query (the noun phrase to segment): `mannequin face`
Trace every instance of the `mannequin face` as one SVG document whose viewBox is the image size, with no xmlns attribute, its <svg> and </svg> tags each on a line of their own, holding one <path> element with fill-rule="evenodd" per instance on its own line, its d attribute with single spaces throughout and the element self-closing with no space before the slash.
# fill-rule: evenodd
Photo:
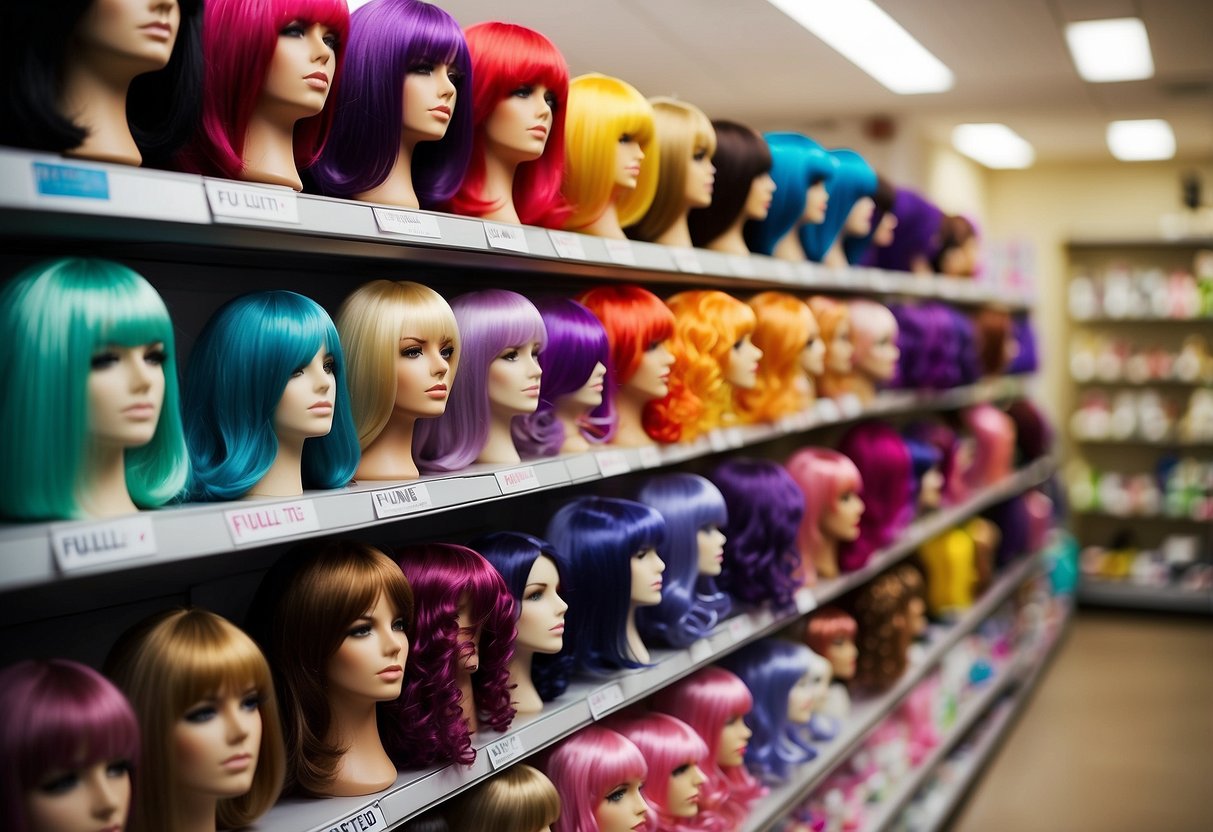
<svg viewBox="0 0 1213 832">
<path fill-rule="evenodd" d="M 789 722 L 796 724 L 806 724 L 812 716 L 814 704 L 814 691 L 811 673 L 807 673 L 798 679 L 791 689 L 788 696 L 788 710 L 787 717 Z"/>
<path fill-rule="evenodd" d="M 744 755 L 753 732 L 745 723 L 743 714 L 734 714 L 726 720 L 720 732 L 716 761 L 722 768 L 740 767 L 744 762 Z"/>
<path fill-rule="evenodd" d="M 488 374 L 488 394 L 491 412 L 498 416 L 509 416 L 535 412 L 539 404 L 541 368 L 538 362 L 539 342 L 530 342 L 522 345 L 507 347 L 490 364 Z"/>
<path fill-rule="evenodd" d="M 699 796 L 700 788 L 706 781 L 706 777 L 693 759 L 674 769 L 670 776 L 667 788 L 666 805 L 669 814 L 678 817 L 695 817 L 699 811 Z"/>
<path fill-rule="evenodd" d="M 933 467 L 924 474 L 920 484 L 918 504 L 920 508 L 929 510 L 938 508 L 941 503 L 944 480 L 943 474 L 938 469 Z"/>
<path fill-rule="evenodd" d="M 646 349 L 634 374 L 627 382 L 624 387 L 646 399 L 660 399 L 667 395 L 671 368 L 675 361 L 673 354 L 667 348 L 664 342 L 655 342 Z"/>
<path fill-rule="evenodd" d="M 322 344 L 309 363 L 295 371 L 287 383 L 275 411 L 273 423 L 275 433 L 279 439 L 303 439 L 327 435 L 331 429 L 334 411 L 335 389 L 335 360 Z"/>
<path fill-rule="evenodd" d="M 855 362 L 854 369 L 877 380 L 886 381 L 890 379 L 895 375 L 898 361 L 900 357 L 900 351 L 896 344 L 896 334 L 889 328 L 881 332 L 878 338 L 865 353 L 859 361 Z"/>
<path fill-rule="evenodd" d="M 853 345 L 851 341 L 849 321 L 842 321 L 835 327 L 834 336 L 827 346 L 827 355 L 828 369 L 834 373 L 845 374 L 851 372 L 853 357 Z"/>
<path fill-rule="evenodd" d="M 344 697 L 373 701 L 388 701 L 398 698 L 402 689 L 403 671 L 409 647 L 406 635 L 406 621 L 381 592 L 370 609 L 350 624 L 347 628 L 345 637 L 334 654 L 329 658 L 325 672 L 325 686 L 330 695 L 339 694 Z"/>
<path fill-rule="evenodd" d="M 633 555 L 630 560 L 631 574 L 631 604 L 638 606 L 657 605 L 661 600 L 662 577 L 665 567 L 664 562 L 653 548 L 647 548 Z"/>
<path fill-rule="evenodd" d="M 436 64 L 423 62 L 412 67 L 406 73 L 403 85 L 403 125 L 404 137 L 408 142 L 436 141 L 445 137 L 457 103 L 457 91 L 455 82 L 461 79 L 462 75 L 459 70 L 448 64 Z"/>
<path fill-rule="evenodd" d="M 628 190 L 635 190 L 642 167 L 641 163 L 645 156 L 638 141 L 629 134 L 622 134 L 616 147 L 615 186 Z"/>
<path fill-rule="evenodd" d="M 694 149 L 687 164 L 685 200 L 690 207 L 707 207 L 711 203 L 714 186 L 715 168 L 711 160 L 707 147 L 700 146 Z"/>
<path fill-rule="evenodd" d="M 898 218 L 890 212 L 886 211 L 882 216 L 872 236 L 872 244 L 878 247 L 887 247 L 892 244 L 894 237 L 894 232 L 898 225 Z"/>
<path fill-rule="evenodd" d="M 155 432 L 163 402 L 165 381 L 163 367 L 166 357 L 163 344 L 157 342 L 133 347 L 104 346 L 92 355 L 87 380 L 88 416 L 89 433 L 93 442 L 103 446 L 136 447 L 149 443 Z"/>
<path fill-rule="evenodd" d="M 430 341 L 409 335 L 401 336 L 395 365 L 396 369 L 396 393 L 395 408 L 409 415 L 420 417 L 432 417 L 440 415 L 445 411 L 449 393 L 450 360 L 454 352 L 453 344 L 449 341 Z"/>
<path fill-rule="evenodd" d="M 597 362 L 594 367 L 589 377 L 581 388 L 563 398 L 583 407 L 588 410 L 598 407 L 602 403 L 603 391 L 605 382 L 606 368 L 601 362 Z"/>
<path fill-rule="evenodd" d="M 828 191 L 824 180 L 820 180 L 809 187 L 806 193 L 806 200 L 805 209 L 801 219 L 804 223 L 817 224 L 824 222 L 829 199 Z"/>
<path fill-rule="evenodd" d="M 751 389 L 756 385 L 759 362 L 763 354 L 762 350 L 752 343 L 751 334 L 746 334 L 734 344 L 729 353 L 725 377 L 727 382 L 736 388 L 745 389 Z"/>
<path fill-rule="evenodd" d="M 834 677 L 840 680 L 849 680 L 855 676 L 858 651 L 853 638 L 838 636 L 830 641 L 825 656 L 831 663 Z"/>
<path fill-rule="evenodd" d="M 702 528 L 697 532 L 698 560 L 698 571 L 699 575 L 714 576 L 721 574 L 724 555 L 723 546 L 727 538 L 716 525 L 710 525 Z"/>
<path fill-rule="evenodd" d="M 109 760 L 70 770 L 52 771 L 26 794 L 25 811 L 29 832 L 95 832 L 99 830 L 122 830 L 125 826 L 131 796 L 130 763 L 124 760 Z"/>
<path fill-rule="evenodd" d="M 844 225 L 844 233 L 850 236 L 862 237 L 867 235 L 872 229 L 872 217 L 875 207 L 875 201 L 870 197 L 865 196 L 857 200 L 849 213 Z"/>
<path fill-rule="evenodd" d="M 821 376 L 825 371 L 826 344 L 820 333 L 820 329 L 814 319 L 810 326 L 809 336 L 805 346 L 802 350 L 800 360 L 800 366 L 805 372 L 814 377 Z"/>
<path fill-rule="evenodd" d="M 556 94 L 542 85 L 521 85 L 498 103 L 484 125 L 487 152 L 516 164 L 537 159 L 543 154 L 553 123 L 555 110 L 558 104 Z"/>
<path fill-rule="evenodd" d="M 640 792 L 642 781 L 637 779 L 623 782 L 613 787 L 599 803 L 593 815 L 599 832 L 629 832 L 644 823 L 648 806 Z"/>
<path fill-rule="evenodd" d="M 103 60 L 112 65 L 117 62 L 130 66 L 139 73 L 154 71 L 166 67 L 171 55 L 180 26 L 180 10 L 176 0 L 161 0 L 157 3 L 146 0 L 91 0 L 73 31 L 76 50 L 68 52 L 86 61 Z"/>
<path fill-rule="evenodd" d="M 263 86 L 258 109 L 268 108 L 298 119 L 312 116 L 322 112 L 336 72 L 336 53 L 339 37 L 338 33 L 321 24 L 292 21 L 281 29 Z"/>
<path fill-rule="evenodd" d="M 534 563 L 529 573 L 520 603 L 521 610 L 517 623 L 516 645 L 537 652 L 551 654 L 559 652 L 563 645 L 564 619 L 568 606 L 557 592 L 559 585 L 559 576 L 555 565 L 548 557 L 540 556 Z"/>
<path fill-rule="evenodd" d="M 864 509 L 864 503 L 855 491 L 845 491 L 822 515 L 819 524 L 820 530 L 825 537 L 845 541 L 853 541 L 859 536 L 859 522 Z"/>
<path fill-rule="evenodd" d="M 768 214 L 776 188 L 776 183 L 769 173 L 763 173 L 753 179 L 743 210 L 744 217 L 748 220 L 765 220 Z"/>
<path fill-rule="evenodd" d="M 172 727 L 172 752 L 175 758 L 179 785 L 188 791 L 214 798 L 228 798 L 243 795 L 251 789 L 257 765 L 262 729 L 258 691 L 250 684 L 239 694 L 227 689 L 189 706 Z"/>
<path fill-rule="evenodd" d="M 822 662 L 820 667 L 815 665 L 810 672 L 812 683 L 813 709 L 816 710 L 824 705 L 828 694 L 830 682 L 832 681 L 832 674 L 830 666 Z"/>
<path fill-rule="evenodd" d="M 475 672 L 479 665 L 479 657 L 478 650 L 480 634 L 480 626 L 475 627 L 469 598 L 465 595 L 460 600 L 457 612 L 457 622 L 462 651 L 460 662 L 461 669 L 470 673 Z"/>
</svg>

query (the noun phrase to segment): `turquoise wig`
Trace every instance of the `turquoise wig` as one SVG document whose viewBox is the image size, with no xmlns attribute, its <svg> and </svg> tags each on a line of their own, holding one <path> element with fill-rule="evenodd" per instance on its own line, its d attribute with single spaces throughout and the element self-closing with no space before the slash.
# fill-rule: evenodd
<svg viewBox="0 0 1213 832">
<path fill-rule="evenodd" d="M 767 218 L 761 222 L 748 222 L 744 229 L 746 244 L 752 252 L 770 255 L 779 241 L 796 226 L 805 211 L 807 190 L 815 183 L 824 180 L 833 204 L 833 182 L 838 166 L 838 160 L 815 141 L 801 134 L 788 132 L 772 132 L 763 135 L 772 154 L 772 166 L 770 174 L 777 185 Z"/>
<path fill-rule="evenodd" d="M 302 480 L 305 488 L 337 488 L 349 483 L 361 457 L 344 377 L 345 365 L 338 334 L 328 313 L 314 301 L 293 292 L 277 290 L 254 293 L 233 299 L 218 310 L 204 328 L 189 358 L 184 387 L 185 434 L 193 467 L 189 496 L 199 500 L 229 500 L 241 498 L 263 478 L 274 462 L 279 448 L 273 424 L 276 408 L 293 373 L 308 364 L 322 345 L 334 358 L 334 415 L 330 434 L 305 440 L 302 461 Z"/>
<path fill-rule="evenodd" d="M 153 287 L 141 276 L 119 263 L 97 259 L 67 258 L 35 264 L 11 280 L 0 293 L 0 349 L 19 370 L 6 374 L 0 405 L 4 429 L 0 438 L 0 469 L 10 480 L 0 492 L 0 516 L 31 521 L 82 517 L 76 496 L 86 484 L 90 449 L 87 387 L 92 358 L 99 349 L 109 346 L 133 347 L 158 341 L 164 345 L 164 399 L 156 429 L 149 444 L 125 450 L 126 482 L 131 499 L 140 509 L 161 506 L 182 491 L 188 475 L 188 460 L 181 424 L 172 326 L 166 306 Z"/>
<path fill-rule="evenodd" d="M 829 191 L 829 201 L 824 222 L 817 225 L 804 225 L 800 231 L 802 245 L 810 260 L 820 262 L 841 232 L 855 203 L 865 196 L 870 197 L 876 193 L 877 177 L 875 170 L 857 152 L 847 149 L 840 149 L 828 152 L 837 161 L 837 170 Z"/>
</svg>

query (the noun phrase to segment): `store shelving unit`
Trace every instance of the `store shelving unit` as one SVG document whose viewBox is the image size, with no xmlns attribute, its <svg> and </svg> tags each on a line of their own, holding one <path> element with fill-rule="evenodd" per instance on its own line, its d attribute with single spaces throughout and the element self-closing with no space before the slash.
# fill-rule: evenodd
<svg viewBox="0 0 1213 832">
<path fill-rule="evenodd" d="M 1087 579 L 1080 586 L 1078 596 L 1080 602 L 1090 605 L 1154 610 L 1168 612 L 1213 614 L 1213 590 L 1201 591 L 1188 590 L 1172 586 L 1151 586 L 1122 581 Z"/>
</svg>

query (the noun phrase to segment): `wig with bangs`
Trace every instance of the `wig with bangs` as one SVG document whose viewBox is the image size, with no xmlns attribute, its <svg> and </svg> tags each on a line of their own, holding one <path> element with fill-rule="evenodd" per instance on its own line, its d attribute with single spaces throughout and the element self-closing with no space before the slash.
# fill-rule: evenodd
<svg viewBox="0 0 1213 832">
<path fill-rule="evenodd" d="M 837 450 L 851 460 L 859 474 L 860 484 L 858 492 L 865 504 L 859 523 L 859 537 L 853 541 L 842 541 L 839 546 L 839 566 L 844 571 L 855 571 L 864 567 L 876 551 L 890 544 L 914 517 L 913 482 L 910 453 L 903 438 L 892 426 L 882 422 L 865 422 L 850 428 L 837 444 Z"/>
<path fill-rule="evenodd" d="M 598 832 L 599 828 L 595 814 L 599 805 L 619 786 L 630 781 L 644 781 L 648 774 L 648 767 L 642 754 L 633 743 L 615 731 L 600 725 L 590 725 L 560 743 L 544 757 L 540 766 L 556 788 L 561 800 L 560 816 L 553 825 L 552 832 Z M 656 819 L 651 810 L 646 821 L 646 829 Z"/>
<path fill-rule="evenodd" d="M 812 405 L 814 398 L 814 383 L 801 365 L 803 351 L 821 334 L 809 305 L 800 299 L 784 292 L 769 291 L 757 294 L 747 302 L 755 313 L 756 325 L 751 341 L 762 351 L 755 388 L 735 391 L 734 400 L 739 413 L 746 422 L 773 422 L 785 416 L 804 411 Z"/>
<path fill-rule="evenodd" d="M 509 668 L 515 636 L 515 603 L 499 573 L 478 553 L 464 546 L 434 543 L 410 546 L 399 551 L 398 562 L 413 591 L 416 603 L 416 634 L 405 670 L 403 691 L 399 699 L 385 706 L 391 717 L 384 744 L 400 768 L 419 768 L 455 762 L 467 766 L 476 760 L 470 730 L 463 714 L 462 695 L 457 678 L 461 661 L 473 650 L 479 653 L 478 669 L 472 673 L 473 706 L 479 720 L 497 732 L 507 730 L 516 712 L 510 703 Z M 466 640 L 459 627 L 459 608 L 466 603 L 473 627 L 479 634 L 478 646 Z"/>
<path fill-rule="evenodd" d="M 893 211 L 897 191 L 892 182 L 877 173 L 875 191 L 870 195 L 875 203 L 871 219 L 870 230 L 863 236 L 844 236 L 843 247 L 848 264 L 853 265 L 861 264 L 867 251 L 871 245 L 876 231 L 886 215 L 891 214 L 895 219 L 897 214 Z"/>
<path fill-rule="evenodd" d="M 422 208 L 433 209 L 452 197 L 459 189 L 472 149 L 471 61 L 461 28 L 449 14 L 437 6 L 421 0 L 374 0 L 352 12 L 340 93 L 326 105 L 335 111 L 330 137 L 312 173 L 323 193 L 350 199 L 379 187 L 390 176 L 401 150 L 405 106 L 402 95 L 407 75 L 420 65 L 450 65 L 457 94 L 445 135 L 441 140 L 417 142 L 411 160 L 411 181 Z"/>
<path fill-rule="evenodd" d="M 274 414 L 293 373 L 309 364 L 318 350 L 323 349 L 334 359 L 332 428 L 327 435 L 305 439 L 301 468 L 303 488 L 338 488 L 347 485 L 356 470 L 360 454 L 345 382 L 345 364 L 338 332 L 325 310 L 312 300 L 290 291 L 273 290 L 236 297 L 222 306 L 207 323 L 190 353 L 182 396 L 186 439 L 192 463 L 191 498 L 198 500 L 236 500 L 248 493 L 270 471 L 279 450 L 274 427 Z"/>
<path fill-rule="evenodd" d="M 849 388 L 849 372 L 844 373 L 835 371 L 831 367 L 832 358 L 830 353 L 831 345 L 836 338 L 839 327 L 846 327 L 848 341 L 850 337 L 850 309 L 847 303 L 839 301 L 823 296 L 811 296 L 807 302 L 820 328 L 821 335 L 826 345 L 825 371 L 818 381 L 818 390 L 822 395 L 833 398 L 846 393 Z"/>
<path fill-rule="evenodd" d="M 717 142 L 716 150 L 712 158 L 716 171 L 711 205 L 701 208 L 693 208 L 688 215 L 688 222 L 694 246 L 707 247 L 728 230 L 741 218 L 754 180 L 773 169 L 772 154 L 762 136 L 747 126 L 726 120 L 712 120 Z"/>
<path fill-rule="evenodd" d="M 251 608 L 248 629 L 262 646 L 272 666 L 282 705 L 287 757 L 286 791 L 314 797 L 329 796 L 346 749 L 328 739 L 333 719 L 324 671 L 347 637 L 353 623 L 375 608 L 381 598 L 389 604 L 393 617 L 403 617 L 410 642 L 415 638 L 413 592 L 397 565 L 379 550 L 360 541 L 331 539 L 302 544 L 280 559 L 264 578 Z M 377 708 L 382 736 L 390 732 L 383 704 Z"/>
<path fill-rule="evenodd" d="M 972 606 L 980 578 L 978 546 L 973 536 L 963 527 L 956 527 L 930 539 L 920 546 L 917 553 L 918 559 L 927 577 L 925 598 L 927 609 L 932 617 L 943 620 L 952 620 Z"/>
<path fill-rule="evenodd" d="M 564 505 L 550 518 L 545 536 L 568 560 L 570 587 L 564 644 L 573 656 L 576 669 L 598 673 L 644 666 L 632 653 L 626 632 L 631 600 L 631 559 L 639 553 L 651 549 L 661 549 L 666 539 L 666 524 L 660 513 L 651 507 L 630 500 L 602 497 L 581 497 Z"/>
<path fill-rule="evenodd" d="M 808 188 L 819 182 L 824 182 L 829 190 L 833 201 L 833 182 L 840 163 L 815 141 L 798 133 L 775 132 L 763 134 L 772 156 L 771 175 L 777 186 L 766 220 L 748 223 L 745 228 L 746 242 L 752 252 L 771 255 L 780 241 L 795 228 L 805 214 Z"/>
<path fill-rule="evenodd" d="M 908 437 L 903 437 L 909 457 L 911 468 L 911 505 L 917 507 L 919 503 L 923 479 L 928 472 L 936 469 L 942 477 L 941 467 L 943 456 L 939 449 L 925 441 Z"/>
<path fill-rule="evenodd" d="M 640 287 L 627 284 L 595 287 L 576 298 L 597 317 L 606 331 L 610 348 L 610 362 L 608 366 L 608 377 L 613 380 L 614 391 L 627 384 L 635 374 L 645 352 L 653 345 L 668 340 L 674 333 L 674 313 L 656 295 Z"/>
<path fill-rule="evenodd" d="M 690 725 L 666 713 L 637 711 L 625 712 L 609 720 L 609 726 L 634 744 L 643 756 L 648 769 L 645 785 L 645 800 L 656 814 L 654 832 L 724 832 L 724 820 L 703 804 L 719 802 L 721 796 L 705 794 L 706 781 L 700 788 L 699 812 L 691 818 L 685 818 L 673 813 L 667 805 L 669 782 L 676 769 L 693 764 L 706 773 L 707 744 Z"/>
<path fill-rule="evenodd" d="M 573 208 L 565 224 L 569 230 L 579 230 L 597 221 L 614 200 L 620 227 L 630 225 L 640 220 L 652 204 L 658 183 L 659 151 L 656 143 L 653 106 L 626 81 L 596 73 L 576 77 L 570 82 L 566 128 L 566 168 L 564 173 L 563 194 Z M 638 143 L 644 156 L 635 189 L 616 193 L 617 149 L 623 135 Z"/>
<path fill-rule="evenodd" d="M 898 188 L 891 212 L 899 219 L 893 242 L 887 247 L 871 247 L 864 254 L 862 263 L 884 269 L 905 272 L 929 273 L 939 245 L 939 232 L 943 214 L 939 208 L 920 194 L 910 189 Z"/>
<path fill-rule="evenodd" d="M 811 567 L 821 573 L 821 557 L 825 542 L 821 529 L 822 522 L 844 494 L 862 491 L 864 482 L 856 465 L 850 458 L 836 450 L 819 447 L 805 447 L 792 454 L 785 463 L 786 469 L 799 491 L 804 511 L 803 519 L 796 538 L 798 550 L 807 575 Z"/>
<path fill-rule="evenodd" d="M 28 794 L 57 773 L 79 771 L 101 763 L 122 762 L 129 768 L 133 780 L 138 767 L 140 743 L 138 722 L 126 698 L 105 678 L 89 667 L 67 660 L 55 659 L 42 661 L 25 660 L 0 671 L 0 713 L 5 714 L 0 726 L 0 807 L 10 832 L 32 832 L 33 828 L 26 811 Z"/>
<path fill-rule="evenodd" d="M 658 97 L 649 100 L 653 108 L 659 161 L 656 188 L 652 203 L 642 217 L 628 228 L 628 235 L 634 239 L 656 241 L 687 213 L 686 184 L 688 164 L 695 154 L 705 151 L 709 158 L 715 154 L 717 143 L 715 132 L 707 116 L 695 106 L 674 99 Z"/>
<path fill-rule="evenodd" d="M 1013 401 L 1007 408 L 1007 414 L 1013 422 L 1016 439 L 1016 449 L 1021 464 L 1032 462 L 1048 454 L 1052 449 L 1055 439 L 1055 431 L 1051 424 L 1039 407 L 1031 399 L 1023 398 Z"/>
<path fill-rule="evenodd" d="M 972 465 L 965 474 L 965 481 L 968 488 L 974 490 L 990 486 L 1000 482 L 1012 474 L 1016 442 L 1015 424 L 1007 414 L 990 404 L 980 404 L 960 412 L 962 423 L 975 439 L 975 447 Z"/>
<path fill-rule="evenodd" d="M 319 114 L 299 120 L 294 126 L 293 139 L 295 164 L 300 171 L 313 165 L 322 151 L 335 115 L 330 103 L 340 95 L 344 51 L 349 32 L 349 12 L 346 0 L 205 0 L 203 43 L 205 61 L 200 128 L 190 139 L 178 160 L 186 171 L 238 180 L 246 165 L 244 157 L 245 139 L 267 79 L 282 28 L 291 23 L 320 24 L 333 30 L 340 38 L 326 105 Z"/>
<path fill-rule="evenodd" d="M 472 151 L 465 177 L 457 193 L 447 202 L 447 210 L 466 216 L 483 216 L 501 207 L 500 203 L 488 202 L 483 195 L 486 173 L 486 123 L 500 103 L 520 87 L 542 85 L 555 94 L 557 101 L 544 151 L 538 159 L 518 165 L 513 182 L 513 202 L 521 223 L 561 229 L 570 211 L 560 192 L 564 167 L 566 110 L 569 84 L 568 65 L 555 45 L 540 33 L 518 25 L 494 21 L 475 24 L 464 31 L 472 65 Z"/>
<path fill-rule="evenodd" d="M 946 425 L 938 421 L 913 423 L 905 429 L 905 435 L 911 439 L 917 439 L 929 444 L 938 450 L 940 455 L 940 470 L 944 479 L 942 494 L 945 504 L 956 505 L 966 500 L 969 492 L 963 474 L 956 433 Z"/>
<path fill-rule="evenodd" d="M 88 382 L 93 356 L 108 346 L 134 347 L 154 343 L 163 345 L 164 394 L 158 422 L 150 443 L 124 450 L 127 489 L 136 507 L 157 508 L 180 494 L 187 481 L 189 467 L 181 421 L 172 323 L 163 300 L 146 280 L 127 267 L 106 260 L 67 258 L 35 264 L 8 281 L 0 293 L 0 348 L 23 368 L 7 375 L 0 404 L 4 427 L 0 441 L 0 469 L 21 480 L 0 490 L 0 516 L 21 521 L 71 519 L 84 516 L 79 501 L 96 473 L 90 464 L 94 451 L 89 424 Z"/>
<path fill-rule="evenodd" d="M 828 606 L 814 611 L 805 622 L 804 639 L 807 646 L 816 653 L 825 656 L 839 641 L 855 640 L 857 632 L 857 624 L 852 616 L 838 607 Z"/>
<path fill-rule="evenodd" d="M 979 310 L 973 317 L 977 342 L 976 347 L 981 372 L 985 375 L 1001 375 L 1010 364 L 1015 346 L 1013 323 L 1010 313 L 1002 309 L 986 307 Z"/>
<path fill-rule="evenodd" d="M 821 262 L 843 229 L 852 208 L 863 197 L 870 197 L 875 193 L 877 181 L 875 170 L 855 151 L 846 149 L 828 151 L 839 163 L 829 189 L 829 198 L 824 221 L 819 224 L 805 224 L 800 230 L 801 243 L 809 259 L 815 262 Z"/>
<path fill-rule="evenodd" d="M 283 784 L 285 760 L 280 719 L 270 668 L 254 641 L 228 620 L 200 608 L 172 610 L 154 615 L 124 633 L 109 654 L 104 671 L 128 697 L 138 719 L 142 741 L 140 757 L 139 788 L 135 791 L 128 826 L 129 832 L 178 832 L 174 811 L 186 801 L 177 774 L 178 762 L 174 745 L 174 725 L 199 701 L 222 695 L 240 696 L 255 688 L 261 722 L 261 739 L 252 787 L 246 794 L 217 801 L 216 820 L 218 829 L 236 829 L 250 825 L 276 802 Z"/>
<path fill-rule="evenodd" d="M 494 832 L 534 832 L 539 829 L 545 829 L 556 823 L 561 813 L 561 802 L 555 786 L 543 773 L 527 764 L 518 763 L 495 775 L 476 787 L 458 796 L 442 807 L 452 830 L 482 830 Z"/>
</svg>

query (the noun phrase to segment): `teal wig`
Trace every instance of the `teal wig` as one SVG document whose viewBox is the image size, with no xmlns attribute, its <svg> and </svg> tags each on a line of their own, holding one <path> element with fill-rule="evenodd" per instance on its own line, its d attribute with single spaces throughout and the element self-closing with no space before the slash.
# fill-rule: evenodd
<svg viewBox="0 0 1213 832">
<path fill-rule="evenodd" d="M 7 374 L 0 406 L 4 428 L 0 442 L 0 470 L 11 480 L 0 492 L 0 513 L 4 518 L 31 521 L 82 517 L 77 496 L 87 482 L 90 449 L 87 387 L 92 358 L 99 349 L 109 346 L 133 347 L 156 342 L 164 344 L 164 399 L 156 429 L 149 444 L 125 450 L 126 483 L 131 499 L 140 508 L 159 507 L 180 493 L 187 482 L 188 463 L 180 416 L 172 324 L 164 301 L 145 279 L 124 265 L 100 259 L 67 258 L 35 264 L 11 280 L 0 293 L 0 349 L 20 371 Z"/>
<path fill-rule="evenodd" d="M 871 197 L 875 194 L 877 186 L 877 176 L 875 171 L 860 154 L 848 149 L 828 151 L 839 165 L 829 189 L 829 200 L 824 221 L 818 225 L 807 224 L 800 229 L 802 247 L 811 261 L 820 262 L 841 232 L 855 203 L 865 196 Z"/>
<path fill-rule="evenodd" d="M 743 227 L 747 246 L 753 252 L 771 255 L 779 241 L 798 224 L 805 211 L 808 188 L 824 180 L 833 204 L 833 182 L 838 166 L 838 161 L 815 141 L 801 134 L 789 132 L 773 132 L 763 134 L 772 155 L 772 166 L 770 174 L 777 185 L 766 220 L 759 222 L 749 222 Z"/>
</svg>

